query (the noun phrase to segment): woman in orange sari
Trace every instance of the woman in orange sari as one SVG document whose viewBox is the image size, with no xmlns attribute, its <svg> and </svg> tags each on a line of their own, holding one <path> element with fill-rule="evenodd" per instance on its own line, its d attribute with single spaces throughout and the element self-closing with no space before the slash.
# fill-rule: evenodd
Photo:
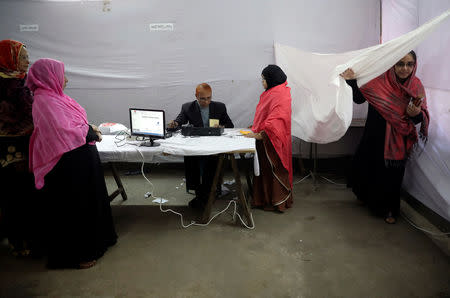
<svg viewBox="0 0 450 298">
<path fill-rule="evenodd" d="M 256 108 L 254 120 L 252 127 L 252 133 L 246 135 L 246 137 L 251 137 L 256 139 L 256 146 L 260 168 L 260 176 L 255 176 L 253 186 L 253 198 L 252 203 L 253 207 L 282 212 L 291 207 L 293 202 L 292 193 L 292 154 L 291 131 L 291 100 L 290 89 L 287 85 L 285 73 L 276 65 L 269 65 L 262 72 L 262 82 L 263 86 L 266 90 L 261 94 L 259 103 Z"/>
<path fill-rule="evenodd" d="M 33 99 L 30 91 L 25 85 L 25 79 L 29 64 L 27 49 L 23 43 L 13 40 L 0 40 L 0 180 L 4 186 L 0 197 L 0 238 L 7 237 L 12 248 L 13 255 L 27 256 L 32 248 L 36 252 L 37 241 L 36 234 L 33 230 L 36 226 L 33 219 L 36 199 L 36 195 L 33 183 L 33 175 L 28 172 L 28 145 L 30 136 L 33 130 L 32 111 L 32 105 Z"/>
</svg>

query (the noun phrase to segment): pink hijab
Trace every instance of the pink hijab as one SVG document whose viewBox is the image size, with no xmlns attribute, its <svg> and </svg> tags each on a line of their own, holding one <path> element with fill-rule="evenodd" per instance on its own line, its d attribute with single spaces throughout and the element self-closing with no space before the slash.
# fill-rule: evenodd
<svg viewBox="0 0 450 298">
<path fill-rule="evenodd" d="M 30 168 L 34 174 L 36 188 L 41 189 L 44 185 L 44 176 L 49 173 L 57 163 L 63 154 L 79 147 L 86 143 L 86 136 L 89 129 L 86 112 L 75 100 L 64 94 L 62 86 L 64 82 L 64 64 L 56 60 L 45 58 L 36 61 L 29 70 L 26 83 L 29 88 L 34 94 L 34 101 L 32 107 L 32 113 L 34 125 L 34 130 L 30 139 L 29 152 Z"/>
</svg>

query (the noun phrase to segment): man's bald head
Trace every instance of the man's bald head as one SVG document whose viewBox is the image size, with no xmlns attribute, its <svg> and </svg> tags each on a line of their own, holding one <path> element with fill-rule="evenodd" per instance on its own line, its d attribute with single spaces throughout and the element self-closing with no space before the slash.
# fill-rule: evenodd
<svg viewBox="0 0 450 298">
<path fill-rule="evenodd" d="M 200 83 L 202 84 L 197 85 L 196 90 L 196 94 L 195 92 L 196 96 L 197 96 L 200 91 L 202 90 L 212 93 L 212 90 L 209 84 L 205 83 Z"/>
<path fill-rule="evenodd" d="M 210 86 L 206 83 L 200 83 L 196 88 L 196 92 L 195 94 L 199 104 L 202 107 L 208 107 L 211 101 L 212 95 L 212 90 Z"/>
</svg>

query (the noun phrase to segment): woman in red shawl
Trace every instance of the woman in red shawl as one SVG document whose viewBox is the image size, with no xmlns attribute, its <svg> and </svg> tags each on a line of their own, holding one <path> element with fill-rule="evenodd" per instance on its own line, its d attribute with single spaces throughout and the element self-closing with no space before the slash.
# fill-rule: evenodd
<svg viewBox="0 0 450 298">
<path fill-rule="evenodd" d="M 384 217 L 386 223 L 392 224 L 396 222 L 400 207 L 400 191 L 405 169 L 405 164 L 419 138 L 426 140 L 428 133 L 429 117 L 424 87 L 421 82 L 415 75 L 417 66 L 415 52 L 411 51 L 386 72 L 363 86 L 359 89 L 356 82 L 355 75 L 352 70 L 348 69 L 341 75 L 353 89 L 353 101 L 358 104 L 368 101 L 369 105 L 367 118 L 364 133 L 358 148 L 355 154 L 349 183 L 358 199 L 366 203 L 374 213 Z M 415 125 L 421 123 L 419 135 L 416 129 Z"/>
<path fill-rule="evenodd" d="M 34 205 L 36 201 L 32 175 L 28 172 L 28 145 L 30 136 L 33 130 L 33 125 L 31 112 L 33 98 L 29 90 L 25 85 L 25 79 L 29 63 L 27 49 L 23 43 L 13 40 L 1 40 L 0 45 L 0 180 L 4 186 L 0 198 L 0 241 L 2 236 L 8 237 L 9 242 L 13 248 L 13 253 L 24 256 L 29 254 L 31 246 L 36 249 L 36 242 L 31 239 L 37 234 L 31 229 L 35 227 L 33 221 Z"/>
<path fill-rule="evenodd" d="M 292 194 L 292 155 L 291 132 L 291 100 L 290 89 L 287 85 L 285 73 L 276 65 L 269 65 L 262 72 L 262 82 L 263 86 L 266 90 L 261 94 L 259 103 L 257 104 L 252 130 L 254 132 L 245 136 L 256 138 L 256 146 L 260 168 L 260 176 L 255 176 L 253 188 L 253 199 L 252 204 L 254 207 L 281 212 L 292 206 L 293 201 Z"/>
</svg>

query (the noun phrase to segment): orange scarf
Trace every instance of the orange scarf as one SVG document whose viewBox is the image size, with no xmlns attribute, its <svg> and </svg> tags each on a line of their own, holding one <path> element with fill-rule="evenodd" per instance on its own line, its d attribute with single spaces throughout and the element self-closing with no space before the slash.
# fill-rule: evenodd
<svg viewBox="0 0 450 298">
<path fill-rule="evenodd" d="M 19 71 L 18 66 L 19 68 L 19 55 L 21 50 L 24 45 L 23 43 L 13 40 L 2 40 L 0 43 L 0 77 L 5 78 L 14 78 L 23 79 L 27 73 Z"/>
</svg>

